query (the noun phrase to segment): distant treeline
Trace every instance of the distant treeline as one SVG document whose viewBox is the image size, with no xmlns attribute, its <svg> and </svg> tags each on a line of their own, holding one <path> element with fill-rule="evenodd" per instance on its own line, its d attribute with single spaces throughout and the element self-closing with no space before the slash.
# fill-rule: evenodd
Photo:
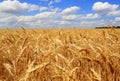
<svg viewBox="0 0 120 81">
<path fill-rule="evenodd" d="M 104 29 L 111 28 L 120 28 L 120 26 L 108 26 L 104 27 L 94 27 L 97 29 L 106 28 Z"/>
</svg>

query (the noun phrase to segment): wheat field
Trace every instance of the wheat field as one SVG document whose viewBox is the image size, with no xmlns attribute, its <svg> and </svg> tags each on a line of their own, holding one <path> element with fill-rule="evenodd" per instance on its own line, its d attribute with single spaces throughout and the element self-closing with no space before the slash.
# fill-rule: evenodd
<svg viewBox="0 0 120 81">
<path fill-rule="evenodd" d="M 15 29 L 17 30 L 10 29 L 0 30 L 0 81 L 120 81 L 120 30 L 118 29 L 80 29 L 76 28 L 64 29 L 27 29 L 21 28 L 23 29 Z"/>
</svg>

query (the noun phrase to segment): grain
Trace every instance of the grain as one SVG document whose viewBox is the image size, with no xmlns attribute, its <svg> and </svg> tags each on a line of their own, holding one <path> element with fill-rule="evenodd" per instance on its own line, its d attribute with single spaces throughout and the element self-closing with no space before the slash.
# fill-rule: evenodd
<svg viewBox="0 0 120 81">
<path fill-rule="evenodd" d="M 76 28 L 66 29 L 26 29 L 22 27 L 22 29 L 10 30 L 12 29 L 0 30 L 0 81 L 120 81 L 120 30 L 118 29 L 80 29 Z"/>
</svg>

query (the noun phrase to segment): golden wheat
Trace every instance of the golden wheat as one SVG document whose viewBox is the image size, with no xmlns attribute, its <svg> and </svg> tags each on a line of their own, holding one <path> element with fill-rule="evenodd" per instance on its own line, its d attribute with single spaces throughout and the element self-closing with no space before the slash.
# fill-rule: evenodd
<svg viewBox="0 0 120 81">
<path fill-rule="evenodd" d="M 43 29 L 39 30 L 35 29 L 30 29 L 20 28 L 22 29 L 14 30 L 7 29 L 5 30 L 0 30 L 0 81 L 120 81 L 120 30 L 111 28 L 112 29 L 79 29 L 75 28 L 69 29 Z"/>
</svg>

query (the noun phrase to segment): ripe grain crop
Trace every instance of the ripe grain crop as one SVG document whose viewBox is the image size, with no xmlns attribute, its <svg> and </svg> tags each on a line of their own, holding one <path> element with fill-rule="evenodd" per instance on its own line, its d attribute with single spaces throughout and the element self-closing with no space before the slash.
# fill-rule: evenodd
<svg viewBox="0 0 120 81">
<path fill-rule="evenodd" d="M 4 30 L 0 30 L 0 81 L 120 81 L 120 30 L 118 29 L 79 29 L 75 28 L 67 29 L 27 29 L 21 28 L 23 29 L 14 30 L 8 29 Z"/>
</svg>

